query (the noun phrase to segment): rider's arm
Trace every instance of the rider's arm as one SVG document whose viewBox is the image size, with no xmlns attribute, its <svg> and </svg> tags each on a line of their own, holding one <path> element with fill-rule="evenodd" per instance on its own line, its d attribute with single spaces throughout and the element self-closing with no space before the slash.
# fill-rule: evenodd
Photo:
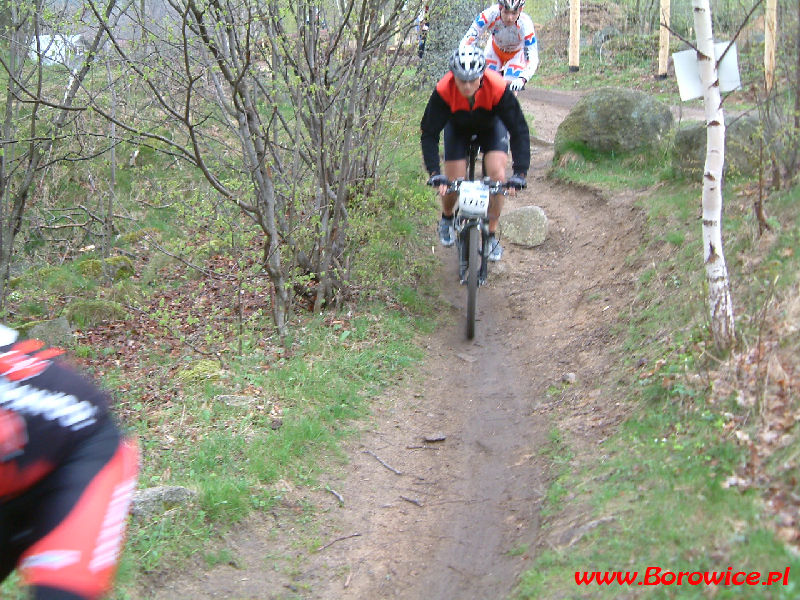
<svg viewBox="0 0 800 600">
<path fill-rule="evenodd" d="M 452 114 L 450 108 L 435 89 L 427 105 L 420 124 L 421 128 L 421 135 L 420 139 L 425 167 L 431 175 L 440 172 L 439 149 L 440 134 Z"/>
<path fill-rule="evenodd" d="M 460 43 L 461 46 L 475 44 L 490 24 L 494 22 L 499 14 L 494 14 L 497 10 L 497 5 L 493 5 L 479 14 L 473 22 Z"/>
<path fill-rule="evenodd" d="M 530 166 L 530 139 L 528 125 L 519 102 L 513 92 L 506 88 L 497 106 L 497 113 L 505 125 L 510 135 L 510 144 L 512 156 L 512 165 L 513 173 L 525 176 Z"/>
<path fill-rule="evenodd" d="M 535 32 L 533 23 L 531 19 L 526 13 L 522 13 L 518 21 L 519 26 L 521 27 L 524 38 L 524 45 L 525 55 L 527 62 L 520 76 L 528 82 L 536 71 L 539 64 L 538 43 Z"/>
</svg>

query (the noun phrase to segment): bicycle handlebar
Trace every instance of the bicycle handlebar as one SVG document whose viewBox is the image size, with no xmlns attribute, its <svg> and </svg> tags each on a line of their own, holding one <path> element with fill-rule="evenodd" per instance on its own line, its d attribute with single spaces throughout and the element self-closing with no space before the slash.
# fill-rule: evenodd
<svg viewBox="0 0 800 600">
<path fill-rule="evenodd" d="M 505 182 L 491 180 L 489 177 L 485 177 L 480 181 L 489 188 L 490 194 L 494 195 L 502 192 L 504 195 L 509 187 L 514 187 L 518 189 L 517 186 L 511 185 Z M 468 181 L 463 178 L 459 178 L 454 181 L 446 180 L 446 184 L 448 187 L 448 192 L 457 192 L 463 182 Z M 427 184 L 433 187 L 438 187 L 438 184 L 430 181 Z"/>
</svg>

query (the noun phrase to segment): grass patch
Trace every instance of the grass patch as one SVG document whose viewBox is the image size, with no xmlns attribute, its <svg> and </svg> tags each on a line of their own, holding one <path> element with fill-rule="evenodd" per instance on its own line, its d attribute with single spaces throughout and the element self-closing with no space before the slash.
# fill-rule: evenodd
<svg viewBox="0 0 800 600">
<path fill-rule="evenodd" d="M 602 459 L 585 454 L 573 456 L 568 464 L 559 467 L 547 493 L 542 515 L 555 523 L 569 490 L 570 505 L 590 507 L 583 521 L 602 521 L 570 547 L 541 547 L 516 587 L 515 599 L 584 597 L 601 598 L 637 597 L 638 586 L 602 585 L 578 586 L 575 573 L 637 572 L 641 582 L 648 567 L 658 567 L 664 572 L 753 572 L 800 570 L 800 559 L 777 538 L 775 519 L 764 507 L 765 486 L 738 488 L 730 478 L 751 463 L 751 449 L 738 441 L 733 424 L 757 435 L 758 410 L 721 395 L 712 382 L 720 360 L 711 358 L 700 237 L 700 182 L 660 181 L 664 172 L 651 163 L 648 171 L 625 174 L 611 161 L 601 161 L 569 166 L 557 172 L 571 181 L 609 189 L 607 182 L 623 177 L 625 188 L 651 187 L 638 200 L 647 217 L 646 255 L 656 257 L 641 271 L 635 303 L 616 328 L 623 337 L 618 370 L 610 377 L 608 394 L 622 395 L 633 410 L 618 432 L 602 444 Z M 800 231 L 797 225 L 797 190 L 776 195 L 769 204 L 776 226 L 770 237 L 759 241 L 753 234 L 755 226 L 744 181 L 729 183 L 723 234 L 738 310 L 737 326 L 743 342 L 736 352 L 747 352 L 748 342 L 770 329 L 766 306 L 796 293 Z M 798 597 L 800 584 L 790 575 L 789 585 L 742 586 L 663 585 L 646 588 L 647 597 L 660 598 L 757 598 L 786 599 Z M 782 478 L 781 464 L 796 465 L 800 457 L 791 444 L 767 460 L 766 476 Z M 570 444 L 563 434 L 552 433 L 549 446 Z M 798 347 L 798 336 L 785 336 L 782 345 Z"/>
<path fill-rule="evenodd" d="M 571 159 L 562 161 L 551 170 L 551 176 L 558 179 L 607 191 L 632 190 L 639 190 L 652 187 L 662 181 L 666 162 L 661 151 L 646 153 L 625 155 L 603 154 L 592 151 L 584 147 L 573 147 L 565 152 Z"/>
<path fill-rule="evenodd" d="M 543 518 L 559 511 L 563 501 L 569 490 L 567 483 L 569 466 L 574 454 L 564 440 L 561 432 L 554 428 L 548 433 L 548 442 L 541 450 L 541 454 L 547 458 L 553 469 L 551 482 L 546 492 L 541 512 Z"/>
<path fill-rule="evenodd" d="M 164 513 L 131 523 L 114 598 L 140 598 L 144 576 L 179 567 L 195 555 L 211 566 L 240 559 L 215 548 L 220 534 L 254 513 L 270 511 L 294 489 L 321 487 L 320 475 L 345 463 L 341 443 L 364 425 L 375 397 L 424 357 L 416 337 L 432 329 L 436 312 L 432 299 L 435 291 L 430 243 L 437 212 L 435 195 L 425 187 L 414 120 L 407 115 L 424 107 L 424 97 L 402 97 L 393 118 L 386 120 L 389 168 L 372 193 L 354 196 L 349 211 L 347 283 L 340 307 L 315 316 L 298 308 L 285 344 L 276 339 L 269 325 L 269 287 L 258 262 L 259 244 L 237 210 L 220 203 L 195 174 L 172 168 L 160 154 L 140 151 L 134 177 L 119 175 L 120 206 L 129 216 L 114 243 L 135 261 L 136 276 L 111 286 L 90 269 L 100 254 L 66 252 L 49 266 L 39 266 L 43 246 L 29 243 L 30 268 L 16 277 L 8 302 L 22 322 L 68 313 L 73 325 L 79 325 L 73 357 L 115 394 L 122 425 L 137 435 L 144 459 L 139 488 L 182 485 L 196 492 L 196 499 Z M 74 201 L 85 173 L 53 172 L 53 189 L 63 192 L 64 202 Z M 299 505 L 296 518 L 308 525 L 307 544 L 315 548 L 313 506 Z M 21 599 L 18 581 L 12 578 L 0 587 L 2 598 Z M 107 308 L 122 306 L 128 314 L 109 313 Z M 204 266 L 205 276 L 188 265 Z"/>
</svg>

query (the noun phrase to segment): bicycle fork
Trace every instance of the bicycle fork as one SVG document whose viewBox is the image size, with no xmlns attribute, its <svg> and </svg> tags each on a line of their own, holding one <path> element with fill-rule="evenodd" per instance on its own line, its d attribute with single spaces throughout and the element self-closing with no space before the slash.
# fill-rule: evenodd
<svg viewBox="0 0 800 600">
<path fill-rule="evenodd" d="M 462 284 L 466 284 L 469 260 L 468 252 L 469 254 L 468 242 L 470 229 L 477 228 L 480 233 L 479 240 L 479 250 L 480 264 L 478 270 L 478 285 L 486 284 L 488 271 L 488 258 L 489 250 L 485 241 L 489 238 L 488 221 L 475 218 L 467 218 L 459 219 L 458 216 L 455 220 L 455 228 L 458 242 L 459 262 L 459 277 Z"/>
</svg>

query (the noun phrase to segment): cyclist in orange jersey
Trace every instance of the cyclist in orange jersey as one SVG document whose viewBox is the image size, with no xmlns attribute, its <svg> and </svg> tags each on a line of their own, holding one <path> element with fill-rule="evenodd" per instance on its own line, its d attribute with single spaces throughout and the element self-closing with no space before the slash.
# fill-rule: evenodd
<svg viewBox="0 0 800 600">
<path fill-rule="evenodd" d="M 440 242 L 446 247 L 454 244 L 453 219 L 457 193 L 448 193 L 447 182 L 466 177 L 466 152 L 471 137 L 476 134 L 484 156 L 485 174 L 493 180 L 507 183 L 511 194 L 518 188 L 524 187 L 526 175 L 530 164 L 530 143 L 528 126 L 519 102 L 505 80 L 496 72 L 487 70 L 483 53 L 474 46 L 461 46 L 451 57 L 450 70 L 438 83 L 427 104 L 421 123 L 421 143 L 424 162 L 430 176 L 428 183 L 439 188 L 442 205 L 442 215 L 439 225 Z M 504 197 L 498 193 L 489 200 L 489 261 L 499 261 L 503 251 L 496 234 Z M 444 130 L 444 174 L 440 172 L 439 151 L 439 138 Z M 505 181 L 509 147 L 513 158 L 512 177 Z"/>
</svg>

